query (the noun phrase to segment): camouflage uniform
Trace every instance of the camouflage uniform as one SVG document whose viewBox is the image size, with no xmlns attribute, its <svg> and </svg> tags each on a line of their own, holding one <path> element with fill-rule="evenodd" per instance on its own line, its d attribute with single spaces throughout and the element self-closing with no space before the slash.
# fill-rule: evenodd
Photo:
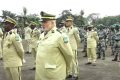
<svg viewBox="0 0 120 80">
<path fill-rule="evenodd" d="M 105 55 L 106 45 L 105 37 L 106 35 L 104 31 L 102 30 L 101 29 L 98 33 L 99 38 L 99 42 L 97 47 L 98 49 L 98 58 L 101 58 L 101 54 L 102 55 L 102 59 L 105 59 Z"/>
<path fill-rule="evenodd" d="M 111 61 L 117 61 L 119 57 L 119 61 L 120 59 L 120 29 L 118 32 L 117 30 L 114 40 L 116 41 L 114 43 L 115 55 L 114 59 Z"/>
<path fill-rule="evenodd" d="M 111 45 L 112 55 L 114 55 L 115 51 L 115 45 L 114 47 L 115 39 L 114 41 L 115 37 L 115 32 L 113 31 L 111 31 Z"/>
</svg>

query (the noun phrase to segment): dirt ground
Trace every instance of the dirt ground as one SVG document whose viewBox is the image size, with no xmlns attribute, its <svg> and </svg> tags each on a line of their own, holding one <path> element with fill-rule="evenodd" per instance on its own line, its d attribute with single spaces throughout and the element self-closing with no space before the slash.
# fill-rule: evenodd
<svg viewBox="0 0 120 80">
<path fill-rule="evenodd" d="M 120 80 L 120 62 L 114 62 L 110 61 L 114 58 L 111 55 L 111 50 L 109 46 L 106 52 L 106 59 L 104 60 L 97 60 L 97 66 L 87 65 L 84 64 L 87 62 L 87 58 L 85 58 L 83 57 L 84 53 L 80 52 L 82 51 L 82 48 L 79 49 L 79 57 L 78 55 L 79 61 L 79 70 L 80 68 L 79 80 Z M 34 63 L 34 59 L 32 54 L 25 54 L 25 56 L 26 62 L 22 68 L 22 80 L 36 80 L 34 79 L 35 75 L 35 71 L 33 70 L 28 70 L 31 69 L 33 67 Z M 3 61 L 0 61 L 0 80 L 7 80 L 4 72 L 3 63 L 2 65 Z"/>
</svg>

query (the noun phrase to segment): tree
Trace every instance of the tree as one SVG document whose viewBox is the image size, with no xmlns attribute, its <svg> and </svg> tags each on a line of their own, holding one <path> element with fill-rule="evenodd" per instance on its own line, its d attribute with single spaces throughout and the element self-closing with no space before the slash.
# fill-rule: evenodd
<svg viewBox="0 0 120 80">
<path fill-rule="evenodd" d="M 6 10 L 2 10 L 2 18 L 6 18 L 8 16 L 16 20 L 16 14 Z"/>
<path fill-rule="evenodd" d="M 78 18 L 80 28 L 81 27 L 84 25 L 85 25 L 85 18 L 83 17 L 84 15 L 84 11 L 82 9 L 80 12 L 80 16 Z M 76 19 L 76 21 L 77 21 L 77 20 Z"/>
<path fill-rule="evenodd" d="M 59 24 L 62 20 L 66 20 L 66 17 L 71 15 L 73 17 L 75 26 L 77 27 L 81 27 L 87 23 L 85 22 L 87 22 L 85 17 L 84 16 L 84 12 L 85 11 L 81 10 L 79 15 L 73 15 L 71 12 L 71 10 L 63 10 L 60 17 L 57 18 L 57 26 L 59 26 Z"/>
<path fill-rule="evenodd" d="M 26 22 L 27 16 L 26 18 L 27 12 L 27 8 L 25 7 L 23 7 L 23 18 L 24 22 L 23 20 L 24 24 L 24 28 L 26 26 Z"/>
<path fill-rule="evenodd" d="M 99 18 L 99 14 L 97 13 L 93 13 L 89 14 L 89 16 L 87 18 L 89 24 L 95 25 L 97 21 Z"/>
<path fill-rule="evenodd" d="M 71 12 L 73 10 L 69 9 L 71 10 L 63 10 L 60 15 L 57 19 L 57 26 L 58 28 L 61 21 L 66 19 L 66 17 L 71 15 L 72 16 L 73 16 Z"/>
<path fill-rule="evenodd" d="M 31 21 L 36 22 L 39 26 L 41 24 L 40 21 L 40 19 L 37 14 L 29 14 L 31 15 L 27 15 L 27 20 L 30 24 Z"/>
</svg>

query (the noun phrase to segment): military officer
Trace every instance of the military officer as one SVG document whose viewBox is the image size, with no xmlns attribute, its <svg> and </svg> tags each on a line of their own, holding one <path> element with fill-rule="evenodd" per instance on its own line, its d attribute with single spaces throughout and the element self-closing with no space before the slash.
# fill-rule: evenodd
<svg viewBox="0 0 120 80">
<path fill-rule="evenodd" d="M 93 26 L 91 24 L 89 27 L 88 25 L 87 38 L 87 50 L 88 62 L 87 61 L 86 65 L 93 64 L 91 65 L 96 66 L 95 62 L 96 64 L 96 58 L 97 58 L 96 54 L 96 50 L 97 44 L 99 38 L 97 32 L 93 30 Z"/>
<path fill-rule="evenodd" d="M 38 25 L 34 22 L 31 22 L 30 26 L 31 30 L 32 30 L 30 36 L 31 34 L 30 44 L 31 52 L 36 60 L 36 54 L 37 44 L 39 43 L 37 43 L 39 39 L 40 34 L 40 30 L 38 30 L 36 26 Z M 34 68 L 31 69 L 34 70 L 35 70 L 35 66 Z"/>
<path fill-rule="evenodd" d="M 4 22 L 5 26 L 4 24 L 5 35 L 3 41 L 3 58 L 5 70 L 8 78 L 8 80 L 21 80 L 21 68 L 24 55 L 24 52 L 23 47 L 21 41 L 22 40 L 18 34 L 17 33 L 15 29 L 14 31 L 14 26 L 16 25 L 16 21 L 9 17 L 7 17 L 7 20 L 6 18 Z"/>
<path fill-rule="evenodd" d="M 31 38 L 31 31 L 32 31 L 30 27 L 31 26 L 28 26 L 24 28 L 25 34 L 25 36 L 26 48 L 25 52 L 26 51 L 25 53 L 29 53 L 27 54 L 31 53 L 30 42 L 29 42 Z"/>
<path fill-rule="evenodd" d="M 73 65 L 71 67 L 71 71 L 69 71 L 69 76 L 66 77 L 69 78 L 73 78 L 78 79 L 78 57 L 77 50 L 79 46 L 80 48 L 80 39 L 79 32 L 77 28 L 73 26 L 73 18 L 71 16 L 67 16 L 69 17 L 66 19 L 65 25 L 62 30 L 62 32 L 64 32 L 65 34 L 65 31 L 68 36 L 70 41 L 70 45 L 71 45 L 74 57 L 74 59 L 71 65 Z"/>
<path fill-rule="evenodd" d="M 1 27 L 0 29 L 0 60 L 2 60 L 2 43 L 3 33 Z"/>
<path fill-rule="evenodd" d="M 35 80 L 65 80 L 67 74 L 66 73 L 68 69 L 69 71 L 71 63 L 73 58 L 73 55 L 71 47 L 69 43 L 69 40 L 67 36 L 62 34 L 63 33 L 60 33 L 56 27 L 56 24 L 55 15 L 48 14 L 44 12 L 41 12 L 42 24 L 44 31 L 40 36 L 40 39 L 37 50 L 36 63 L 36 69 Z"/>
</svg>

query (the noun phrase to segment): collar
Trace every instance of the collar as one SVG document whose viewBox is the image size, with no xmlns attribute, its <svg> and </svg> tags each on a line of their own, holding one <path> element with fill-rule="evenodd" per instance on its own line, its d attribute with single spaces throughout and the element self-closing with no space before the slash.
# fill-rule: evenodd
<svg viewBox="0 0 120 80">
<path fill-rule="evenodd" d="M 73 25 L 67 28 L 68 29 L 72 29 L 73 27 Z"/>
<path fill-rule="evenodd" d="M 48 30 L 47 34 L 54 33 L 55 32 L 57 28 L 55 27 L 54 27 L 49 31 Z"/>
<path fill-rule="evenodd" d="M 53 32 L 54 34 L 57 28 L 55 27 L 54 26 L 51 30 L 46 33 L 46 32 L 43 33 L 47 35 L 43 36 L 46 37 L 50 36 Z"/>
</svg>

